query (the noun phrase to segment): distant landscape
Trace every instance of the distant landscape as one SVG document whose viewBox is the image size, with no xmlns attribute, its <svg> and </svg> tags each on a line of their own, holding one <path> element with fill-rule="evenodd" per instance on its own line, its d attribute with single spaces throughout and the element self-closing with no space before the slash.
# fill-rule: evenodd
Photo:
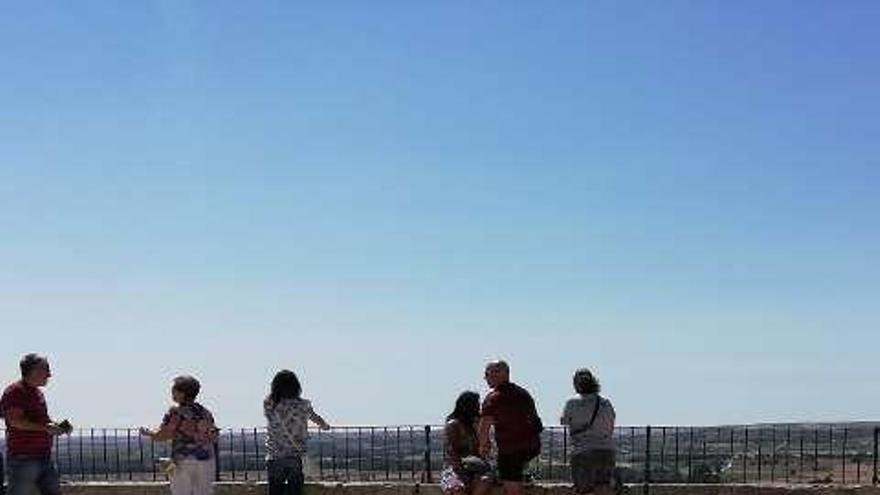
<svg viewBox="0 0 880 495">
<path fill-rule="evenodd" d="M 827 424 L 774 424 L 703 427 L 671 426 L 650 427 L 650 439 L 647 427 L 620 427 L 616 429 L 619 474 L 624 481 L 728 483 L 739 482 L 784 483 L 871 483 L 875 467 L 875 430 L 880 423 L 859 422 Z M 408 426 L 337 427 L 328 432 L 313 431 L 309 441 L 306 469 L 308 478 L 315 480 L 435 480 L 443 464 L 442 427 Z M 57 440 L 54 455 L 65 480 L 162 480 L 165 476 L 155 460 L 169 456 L 170 445 L 141 438 L 134 429 L 86 429 Z M 223 429 L 218 446 L 221 480 L 263 479 L 265 432 L 262 428 Z M 565 481 L 569 479 L 567 434 L 560 426 L 545 429 L 541 454 L 531 467 L 533 478 L 543 481 Z"/>
</svg>

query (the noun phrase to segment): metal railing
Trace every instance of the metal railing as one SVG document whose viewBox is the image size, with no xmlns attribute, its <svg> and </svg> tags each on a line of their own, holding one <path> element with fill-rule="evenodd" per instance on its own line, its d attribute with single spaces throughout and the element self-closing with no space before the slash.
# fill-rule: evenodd
<svg viewBox="0 0 880 495">
<path fill-rule="evenodd" d="M 880 426 L 873 423 L 849 424 L 787 424 L 707 427 L 671 426 L 617 427 L 614 434 L 618 449 L 617 464 L 620 480 L 629 483 L 791 483 L 878 484 L 878 441 Z M 312 430 L 304 463 L 307 480 L 432 482 L 437 480 L 443 465 L 443 428 L 436 425 L 342 426 L 327 431 Z M 56 439 L 52 455 L 65 481 L 162 481 L 166 476 L 156 461 L 170 455 L 170 442 L 156 442 L 140 436 L 135 429 L 92 428 L 79 430 Z M 263 481 L 265 477 L 265 429 L 261 428 L 222 429 L 216 448 L 217 476 L 222 481 Z M 528 467 L 535 481 L 565 482 L 570 480 L 569 460 L 571 451 L 567 430 L 562 427 L 547 427 L 542 436 L 542 452 Z"/>
<path fill-rule="evenodd" d="M 767 425 L 700 427 L 666 426 L 622 427 L 615 432 L 618 448 L 618 473 L 623 481 L 634 483 L 729 483 L 854 484 L 877 483 L 878 427 L 874 424 L 775 424 Z"/>
</svg>

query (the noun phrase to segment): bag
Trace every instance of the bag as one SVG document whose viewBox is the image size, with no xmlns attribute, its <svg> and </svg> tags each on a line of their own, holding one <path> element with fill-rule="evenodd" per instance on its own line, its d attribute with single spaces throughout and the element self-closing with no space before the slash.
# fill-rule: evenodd
<svg viewBox="0 0 880 495">
<path fill-rule="evenodd" d="M 173 478 L 175 474 L 176 468 L 176 463 L 173 458 L 165 457 L 160 457 L 153 462 L 155 462 L 156 470 L 165 474 L 169 480 Z"/>
<path fill-rule="evenodd" d="M 462 470 L 469 475 L 478 476 L 482 475 L 490 471 L 491 467 L 487 461 L 477 456 L 467 456 L 461 459 Z"/>
</svg>

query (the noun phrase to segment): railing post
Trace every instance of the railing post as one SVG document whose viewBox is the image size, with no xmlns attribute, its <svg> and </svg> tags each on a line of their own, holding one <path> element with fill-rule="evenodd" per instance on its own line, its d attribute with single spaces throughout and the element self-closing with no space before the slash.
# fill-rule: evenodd
<svg viewBox="0 0 880 495">
<path fill-rule="evenodd" d="M 5 482 L 5 461 L 2 452 L 0 452 L 0 495 L 5 495 L 6 491 Z"/>
<path fill-rule="evenodd" d="M 880 480 L 878 477 L 878 440 L 880 440 L 880 427 L 875 427 L 873 434 L 873 472 L 872 483 L 876 486 Z"/>
<path fill-rule="evenodd" d="M 846 466 L 847 468 L 846 458 L 848 438 L 848 426 L 844 426 L 844 431 L 842 451 L 842 483 L 846 485 Z M 833 449 L 833 442 L 832 444 L 832 451 Z"/>
<path fill-rule="evenodd" d="M 319 473 L 319 480 L 324 481 L 324 458 L 323 451 L 322 430 L 318 428 L 317 433 L 318 440 L 317 441 L 318 445 Z"/>
<path fill-rule="evenodd" d="M 220 481 L 221 464 L 220 459 L 219 434 L 217 440 L 213 445 L 214 459 L 215 477 L 215 481 L 218 482 Z"/>
<path fill-rule="evenodd" d="M 424 453 L 425 471 L 425 483 L 432 483 L 433 481 L 432 477 L 431 456 L 431 428 L 429 424 L 424 427 L 425 435 L 425 449 Z"/>
<path fill-rule="evenodd" d="M 744 426 L 744 435 L 743 458 L 743 484 L 747 484 L 748 455 L 748 451 L 749 433 L 748 426 Z"/>
<path fill-rule="evenodd" d="M 646 495 L 648 491 L 648 487 L 651 482 L 651 435 L 652 429 L 650 425 L 646 425 L 646 430 L 645 464 L 644 470 L 645 470 L 644 480 L 645 482 L 645 488 L 644 492 Z"/>
<path fill-rule="evenodd" d="M 762 481 L 763 453 L 762 445 L 763 439 L 763 431 L 759 425 L 758 430 L 758 434 L 757 457 L 757 483 L 760 483 Z"/>
</svg>

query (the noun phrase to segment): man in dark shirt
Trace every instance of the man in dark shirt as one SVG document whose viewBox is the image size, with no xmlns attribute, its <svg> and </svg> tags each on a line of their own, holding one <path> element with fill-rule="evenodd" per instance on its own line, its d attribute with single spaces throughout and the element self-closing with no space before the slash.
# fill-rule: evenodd
<svg viewBox="0 0 880 495">
<path fill-rule="evenodd" d="M 28 495 L 38 490 L 41 495 L 60 495 L 58 472 L 51 458 L 51 450 L 54 436 L 67 433 L 71 430 L 69 423 L 56 424 L 49 417 L 45 399 L 40 389 L 48 383 L 51 373 L 48 361 L 45 357 L 29 353 L 22 358 L 20 365 L 22 379 L 8 386 L 0 399 L 0 412 L 5 420 L 7 431 L 7 466 L 9 482 L 8 495 Z"/>
<path fill-rule="evenodd" d="M 478 431 L 481 456 L 485 458 L 490 450 L 489 428 L 494 427 L 496 445 L 498 452 L 498 464 L 499 478 L 503 483 L 505 495 L 521 495 L 523 491 L 523 472 L 526 466 L 540 452 L 540 433 L 544 429 L 532 398 L 528 391 L 509 381 L 509 366 L 502 360 L 490 362 L 485 369 L 485 379 L 491 390 L 485 397 L 482 407 Z"/>
</svg>

